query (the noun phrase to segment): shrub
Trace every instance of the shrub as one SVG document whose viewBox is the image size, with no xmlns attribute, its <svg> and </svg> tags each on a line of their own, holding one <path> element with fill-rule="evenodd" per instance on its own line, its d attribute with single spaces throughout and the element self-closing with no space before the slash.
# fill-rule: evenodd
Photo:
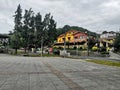
<svg viewBox="0 0 120 90">
<path fill-rule="evenodd" d="M 106 52 L 101 52 L 101 54 L 109 54 L 109 52 L 105 51 Z"/>
<path fill-rule="evenodd" d="M 97 51 L 98 49 L 98 47 L 97 46 L 93 46 L 92 49 L 92 51 Z"/>
</svg>

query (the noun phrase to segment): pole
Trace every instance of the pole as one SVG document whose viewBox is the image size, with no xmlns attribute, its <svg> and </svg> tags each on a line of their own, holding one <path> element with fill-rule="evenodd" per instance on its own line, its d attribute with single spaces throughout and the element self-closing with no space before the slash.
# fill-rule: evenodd
<svg viewBox="0 0 120 90">
<path fill-rule="evenodd" d="M 37 49 L 37 31 L 35 27 L 35 34 L 34 32 L 35 38 L 35 48 L 34 53 L 36 53 Z"/>
<path fill-rule="evenodd" d="M 87 52 L 88 57 L 89 55 L 89 38 L 90 40 L 89 31 L 88 33 L 88 41 L 87 45 L 88 43 Z"/>
<path fill-rule="evenodd" d="M 63 55 L 65 58 L 66 50 L 66 32 L 64 35 L 64 48 Z"/>
<path fill-rule="evenodd" d="M 76 52 L 76 56 L 78 56 L 78 41 L 77 43 Z"/>
<path fill-rule="evenodd" d="M 64 52 L 66 49 L 66 34 L 65 32 L 64 39 Z"/>
<path fill-rule="evenodd" d="M 41 58 L 43 55 L 43 37 L 41 37 Z"/>
</svg>

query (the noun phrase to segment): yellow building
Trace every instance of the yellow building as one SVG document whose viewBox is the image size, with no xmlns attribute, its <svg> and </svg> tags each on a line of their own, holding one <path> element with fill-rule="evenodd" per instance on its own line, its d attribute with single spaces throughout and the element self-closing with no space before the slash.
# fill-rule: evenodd
<svg viewBox="0 0 120 90">
<path fill-rule="evenodd" d="M 80 31 L 73 30 L 69 30 L 69 31 L 65 33 L 60 35 L 60 36 L 57 37 L 57 43 L 64 43 L 64 40 L 66 40 L 66 42 L 73 42 L 74 40 L 74 34 L 79 32 Z"/>
<path fill-rule="evenodd" d="M 62 47 L 63 49 L 65 40 L 66 42 L 66 46 L 69 46 L 66 48 L 70 48 L 68 47 L 73 48 L 74 47 L 83 48 L 83 49 L 87 47 L 85 46 L 87 41 L 87 35 L 83 32 L 82 32 L 75 30 L 70 30 L 66 32 L 67 33 L 62 34 L 57 37 L 57 43 L 53 46 L 58 47 Z M 83 45 L 84 43 L 84 47 Z"/>
</svg>

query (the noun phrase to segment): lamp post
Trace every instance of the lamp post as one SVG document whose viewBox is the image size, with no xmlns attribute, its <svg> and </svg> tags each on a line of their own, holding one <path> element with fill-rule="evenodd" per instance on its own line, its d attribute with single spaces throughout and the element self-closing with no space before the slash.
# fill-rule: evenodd
<svg viewBox="0 0 120 90">
<path fill-rule="evenodd" d="M 63 55 L 65 58 L 66 50 L 66 32 L 64 35 L 64 46 Z"/>
<path fill-rule="evenodd" d="M 66 32 L 64 35 L 64 52 L 66 49 Z"/>
<path fill-rule="evenodd" d="M 37 47 L 37 29 L 35 27 L 35 33 L 34 31 L 35 37 L 35 49 L 36 50 L 32 51 L 36 53 Z"/>
<path fill-rule="evenodd" d="M 88 36 L 88 43 L 87 54 L 89 57 L 89 33 Z"/>
<path fill-rule="evenodd" d="M 90 33 L 88 32 L 84 32 L 87 33 L 87 56 L 89 56 L 89 45 Z"/>
<path fill-rule="evenodd" d="M 76 56 L 78 56 L 78 50 L 79 46 L 78 45 L 78 41 L 77 43 L 76 52 Z"/>
<path fill-rule="evenodd" d="M 43 55 L 43 35 L 41 38 L 41 58 Z"/>
</svg>

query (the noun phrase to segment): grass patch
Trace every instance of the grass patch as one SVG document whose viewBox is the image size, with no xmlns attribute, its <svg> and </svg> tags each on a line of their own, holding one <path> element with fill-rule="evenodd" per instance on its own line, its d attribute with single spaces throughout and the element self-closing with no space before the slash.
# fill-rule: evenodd
<svg viewBox="0 0 120 90">
<path fill-rule="evenodd" d="M 116 62 L 103 60 L 85 60 L 89 62 L 94 62 L 94 63 L 106 65 L 111 66 L 115 66 L 120 67 L 120 62 Z"/>
</svg>

